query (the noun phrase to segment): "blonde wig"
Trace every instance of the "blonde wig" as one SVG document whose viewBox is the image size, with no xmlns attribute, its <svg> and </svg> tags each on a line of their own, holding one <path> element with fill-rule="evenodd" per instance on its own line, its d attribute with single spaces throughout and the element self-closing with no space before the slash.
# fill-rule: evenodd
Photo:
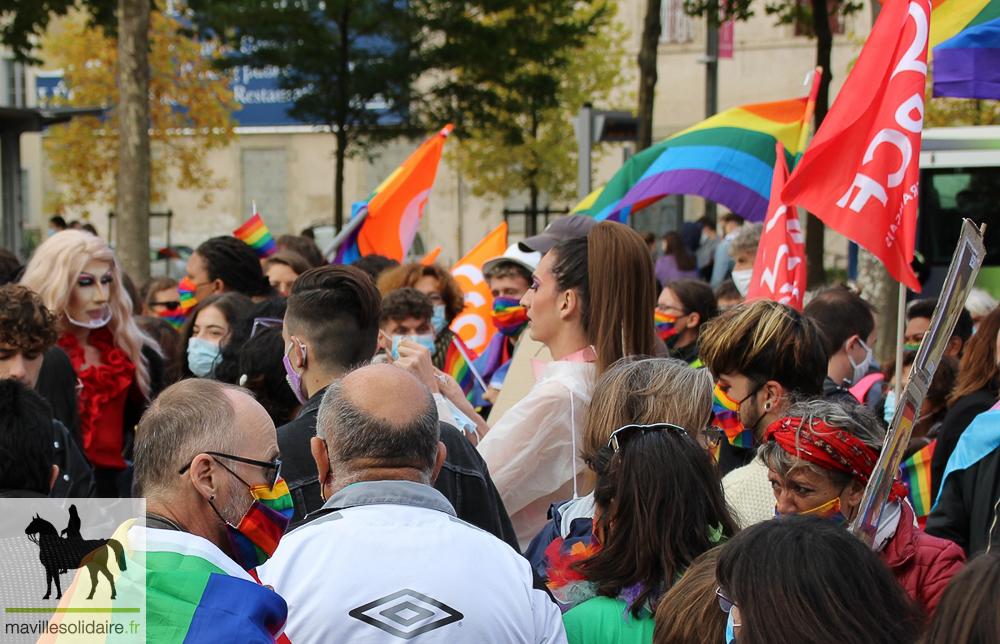
<svg viewBox="0 0 1000 644">
<path fill-rule="evenodd" d="M 59 317 L 62 331 L 66 331 L 69 323 L 65 313 L 70 297 L 70 292 L 87 263 L 92 260 L 107 261 L 111 263 L 112 285 L 108 304 L 113 316 L 106 326 L 112 335 L 115 346 L 125 352 L 136 368 L 135 373 L 136 382 L 142 395 L 148 400 L 150 393 L 150 381 L 149 366 L 141 351 L 144 344 L 157 349 L 155 342 L 139 329 L 132 315 L 133 303 L 122 282 L 122 274 L 113 252 L 104 240 L 92 234 L 77 230 L 64 230 L 49 237 L 36 249 L 28 263 L 21 282 L 38 294 L 47 308 Z"/>
</svg>

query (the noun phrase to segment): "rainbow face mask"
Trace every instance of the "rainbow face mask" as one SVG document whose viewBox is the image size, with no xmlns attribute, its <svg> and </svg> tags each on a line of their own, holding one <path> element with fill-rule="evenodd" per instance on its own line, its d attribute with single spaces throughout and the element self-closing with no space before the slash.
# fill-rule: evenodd
<svg viewBox="0 0 1000 644">
<path fill-rule="evenodd" d="M 163 309 L 156 314 L 160 318 L 166 320 L 169 324 L 176 329 L 180 329 L 186 320 L 186 316 L 183 308 L 176 308 L 173 310 Z"/>
<path fill-rule="evenodd" d="M 272 487 L 265 485 L 248 486 L 255 500 L 243 516 L 236 527 L 226 522 L 226 531 L 237 563 L 246 570 L 252 570 L 267 561 L 273 554 L 291 519 L 293 512 L 293 504 L 290 492 L 284 480 L 279 477 Z"/>
<path fill-rule="evenodd" d="M 830 501 L 816 508 L 799 513 L 803 515 L 816 516 L 830 521 L 839 526 L 845 526 L 849 523 L 849 519 L 841 512 L 841 504 L 840 497 L 836 497 Z M 778 510 L 777 505 L 775 506 L 775 516 L 780 517 L 782 516 Z"/>
<path fill-rule="evenodd" d="M 662 341 L 667 342 L 672 338 L 676 338 L 677 332 L 675 325 L 676 316 L 664 313 L 658 310 L 654 311 L 654 322 L 657 334 Z"/>
<path fill-rule="evenodd" d="M 495 326 L 500 333 L 507 337 L 517 337 L 523 330 L 529 321 L 525 307 L 521 306 L 518 299 L 497 297 L 494 301 L 493 309 L 491 315 Z"/>
<path fill-rule="evenodd" d="M 919 342 L 917 343 L 908 343 L 904 344 L 904 350 L 907 351 L 916 351 L 920 348 L 920 344 Z"/>
<path fill-rule="evenodd" d="M 186 316 L 197 303 L 194 293 L 197 287 L 195 283 L 185 276 L 179 283 L 178 288 L 179 297 L 181 312 Z"/>
</svg>

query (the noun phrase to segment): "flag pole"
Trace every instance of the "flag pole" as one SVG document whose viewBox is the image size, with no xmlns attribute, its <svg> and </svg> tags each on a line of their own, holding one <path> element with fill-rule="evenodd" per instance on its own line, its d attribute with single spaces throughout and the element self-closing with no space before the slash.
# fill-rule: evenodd
<svg viewBox="0 0 1000 644">
<path fill-rule="evenodd" d="M 352 218 L 349 221 L 331 243 L 323 252 L 324 258 L 329 257 L 331 253 L 337 250 L 345 241 L 349 235 L 353 232 L 363 223 L 369 212 L 366 205 Z"/>
<path fill-rule="evenodd" d="M 258 214 L 257 211 L 256 200 L 252 198 L 252 216 L 256 216 Z"/>
<path fill-rule="evenodd" d="M 895 353 L 896 357 L 894 379 L 895 377 L 895 389 L 896 399 L 900 400 L 902 396 L 903 382 L 902 374 L 903 370 L 904 335 L 905 331 L 906 295 L 908 290 L 905 284 L 899 283 L 898 296 L 896 349 Z"/>
<path fill-rule="evenodd" d="M 470 371 L 485 393 L 488 389 L 488 388 L 482 377 L 475 368 L 473 362 L 463 348 L 461 343 L 456 338 L 452 338 L 452 342 L 456 348 L 466 361 Z"/>
</svg>

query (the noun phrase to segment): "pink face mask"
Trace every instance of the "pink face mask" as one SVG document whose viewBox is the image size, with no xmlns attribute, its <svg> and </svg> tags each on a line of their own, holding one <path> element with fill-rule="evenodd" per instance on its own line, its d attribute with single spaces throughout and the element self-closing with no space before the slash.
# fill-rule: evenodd
<svg viewBox="0 0 1000 644">
<path fill-rule="evenodd" d="M 302 391 L 301 380 L 301 375 L 295 372 L 291 365 L 287 350 L 282 360 L 286 373 L 286 380 L 300 404 L 304 404 L 308 401 Z M 305 358 L 306 347 L 300 344 L 300 348 L 303 353 L 303 358 Z M 293 347 L 290 341 L 289 350 Z"/>
</svg>

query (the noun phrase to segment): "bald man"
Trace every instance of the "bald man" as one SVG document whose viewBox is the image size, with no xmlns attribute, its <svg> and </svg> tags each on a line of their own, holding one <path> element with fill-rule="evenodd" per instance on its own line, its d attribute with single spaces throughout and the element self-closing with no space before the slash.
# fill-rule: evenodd
<svg viewBox="0 0 1000 644">
<path fill-rule="evenodd" d="M 353 641 L 398 643 L 401 638 L 421 643 L 462 641 L 519 643 L 566 642 L 559 610 L 542 591 L 533 589 L 530 566 L 507 543 L 458 519 L 450 503 L 432 485 L 446 457 L 432 394 L 417 378 L 399 367 L 380 363 L 358 369 L 328 387 L 319 410 L 316 435 L 311 444 L 325 503 L 314 519 L 286 535 L 271 560 L 259 569 L 261 580 L 287 599 L 291 608 L 286 633 L 294 644 L 314 644 Z"/>
</svg>

